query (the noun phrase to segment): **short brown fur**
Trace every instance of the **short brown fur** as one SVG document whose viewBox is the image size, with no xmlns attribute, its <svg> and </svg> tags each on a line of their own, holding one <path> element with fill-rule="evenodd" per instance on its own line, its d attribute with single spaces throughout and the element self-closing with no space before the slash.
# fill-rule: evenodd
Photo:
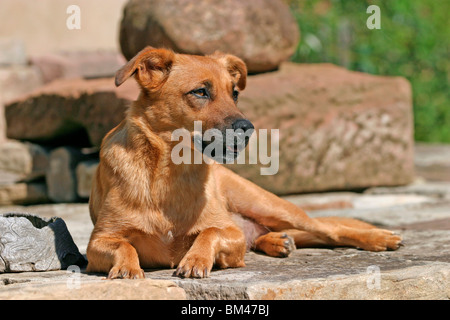
<svg viewBox="0 0 450 320">
<path fill-rule="evenodd" d="M 352 246 L 374 251 L 397 249 L 402 239 L 390 231 L 377 228 L 357 220 L 334 218 L 311 218 L 301 209 L 237 175 L 219 164 L 173 164 L 170 156 L 172 148 L 177 142 L 171 141 L 172 130 L 183 128 L 193 132 L 193 121 L 202 121 L 203 129 L 230 127 L 230 119 L 245 118 L 233 99 L 233 90 L 243 90 L 246 84 L 247 70 L 242 60 L 234 56 L 220 53 L 208 56 L 199 56 L 176 54 L 169 50 L 147 47 L 116 73 L 116 85 L 120 85 L 133 74 L 142 89 L 139 98 L 131 106 L 124 120 L 106 135 L 101 146 L 100 161 L 93 184 L 89 206 L 94 227 L 87 251 L 88 262 L 87 272 L 108 272 L 108 278 L 144 278 L 143 268 L 163 267 L 176 268 L 175 274 L 184 277 L 208 277 L 213 266 L 221 268 L 245 266 L 246 241 L 242 228 L 232 216 L 233 212 L 272 231 L 252 239 L 253 248 L 273 256 L 287 256 L 295 247 L 322 246 Z M 200 98 L 190 92 L 206 83 L 211 89 L 211 99 Z"/>
</svg>

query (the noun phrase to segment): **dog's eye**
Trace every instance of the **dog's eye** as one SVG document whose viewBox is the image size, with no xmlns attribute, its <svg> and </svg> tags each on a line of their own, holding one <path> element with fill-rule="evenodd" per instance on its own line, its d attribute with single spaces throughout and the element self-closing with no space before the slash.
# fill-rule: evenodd
<svg viewBox="0 0 450 320">
<path fill-rule="evenodd" d="M 198 88 L 200 89 L 191 90 L 193 91 L 189 92 L 198 98 L 208 98 L 210 97 L 209 92 L 207 88 Z"/>
<path fill-rule="evenodd" d="M 232 96 L 234 101 L 237 102 L 239 94 L 239 91 L 235 90 L 233 90 L 233 92 Z"/>
</svg>

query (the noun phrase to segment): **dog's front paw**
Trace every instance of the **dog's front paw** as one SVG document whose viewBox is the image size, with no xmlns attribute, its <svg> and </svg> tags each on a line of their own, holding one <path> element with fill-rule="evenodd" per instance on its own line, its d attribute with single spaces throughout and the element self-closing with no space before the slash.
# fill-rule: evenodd
<svg viewBox="0 0 450 320">
<path fill-rule="evenodd" d="M 181 261 L 173 275 L 185 278 L 191 277 L 194 278 L 204 278 L 208 277 L 210 273 L 213 266 L 213 259 L 205 257 L 201 255 L 193 254 L 187 254 Z"/>
<path fill-rule="evenodd" d="M 110 269 L 107 279 L 144 279 L 145 277 L 144 271 L 139 267 L 135 267 L 123 265 L 117 265 L 113 267 Z"/>
</svg>

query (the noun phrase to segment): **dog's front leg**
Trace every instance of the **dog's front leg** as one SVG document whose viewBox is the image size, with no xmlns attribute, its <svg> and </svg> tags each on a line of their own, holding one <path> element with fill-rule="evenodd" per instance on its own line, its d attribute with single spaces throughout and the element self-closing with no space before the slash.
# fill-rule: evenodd
<svg viewBox="0 0 450 320">
<path fill-rule="evenodd" d="M 225 228 L 218 228 L 214 227 L 208 228 L 200 232 L 190 249 L 179 263 L 174 275 L 182 277 L 190 277 L 199 278 L 208 277 L 214 264 L 219 268 L 238 267 L 245 267 L 244 258 L 246 250 L 246 245 L 245 238 L 241 230 L 233 225 Z"/>
<path fill-rule="evenodd" d="M 128 242 L 124 239 L 113 237 L 99 236 L 94 233 L 87 249 L 87 255 L 88 261 L 87 272 L 101 272 L 108 273 L 108 279 L 114 279 L 118 278 L 129 279 L 136 279 L 145 278 L 144 271 L 140 268 L 138 255 L 136 249 Z"/>
</svg>

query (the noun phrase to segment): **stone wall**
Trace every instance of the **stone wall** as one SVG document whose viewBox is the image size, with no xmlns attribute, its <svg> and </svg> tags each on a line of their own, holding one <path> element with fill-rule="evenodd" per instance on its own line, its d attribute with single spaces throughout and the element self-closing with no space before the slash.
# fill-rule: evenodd
<svg viewBox="0 0 450 320">
<path fill-rule="evenodd" d="M 300 38 L 297 26 L 286 5 L 281 0 L 259 0 L 255 2 L 234 2 L 233 11 L 218 1 L 190 1 L 130 0 L 126 5 L 117 35 L 122 53 L 129 58 L 144 45 L 168 46 L 181 53 L 208 54 L 217 49 L 242 56 L 251 70 L 246 89 L 240 96 L 239 106 L 257 129 L 277 129 L 277 169 L 275 175 L 261 175 L 261 165 L 230 165 L 231 169 L 278 195 L 331 190 L 349 190 L 380 186 L 405 185 L 414 179 L 411 87 L 406 79 L 398 77 L 384 77 L 349 71 L 331 64 L 296 64 L 287 62 Z M 121 121 L 128 106 L 139 94 L 138 87 L 132 78 L 117 89 L 114 85 L 113 74 L 126 60 L 115 51 L 79 51 L 74 43 L 68 52 L 40 52 L 36 55 L 27 52 L 24 43 L 19 40 L 4 40 L 4 56 L 0 55 L 0 61 L 10 59 L 0 67 L 0 88 L 5 106 L 6 128 L 0 127 L 12 141 L 0 143 L 0 204 L 85 201 L 89 197 L 91 180 L 98 162 L 98 149 L 104 135 Z M 183 15 L 193 12 L 193 8 L 202 9 L 196 19 L 204 24 L 189 25 Z M 89 12 L 85 17 L 87 27 L 92 23 Z M 226 29 L 222 21 L 234 21 Z M 115 9 L 121 1 L 113 1 Z M 99 41 L 98 48 L 105 47 Z"/>
</svg>

